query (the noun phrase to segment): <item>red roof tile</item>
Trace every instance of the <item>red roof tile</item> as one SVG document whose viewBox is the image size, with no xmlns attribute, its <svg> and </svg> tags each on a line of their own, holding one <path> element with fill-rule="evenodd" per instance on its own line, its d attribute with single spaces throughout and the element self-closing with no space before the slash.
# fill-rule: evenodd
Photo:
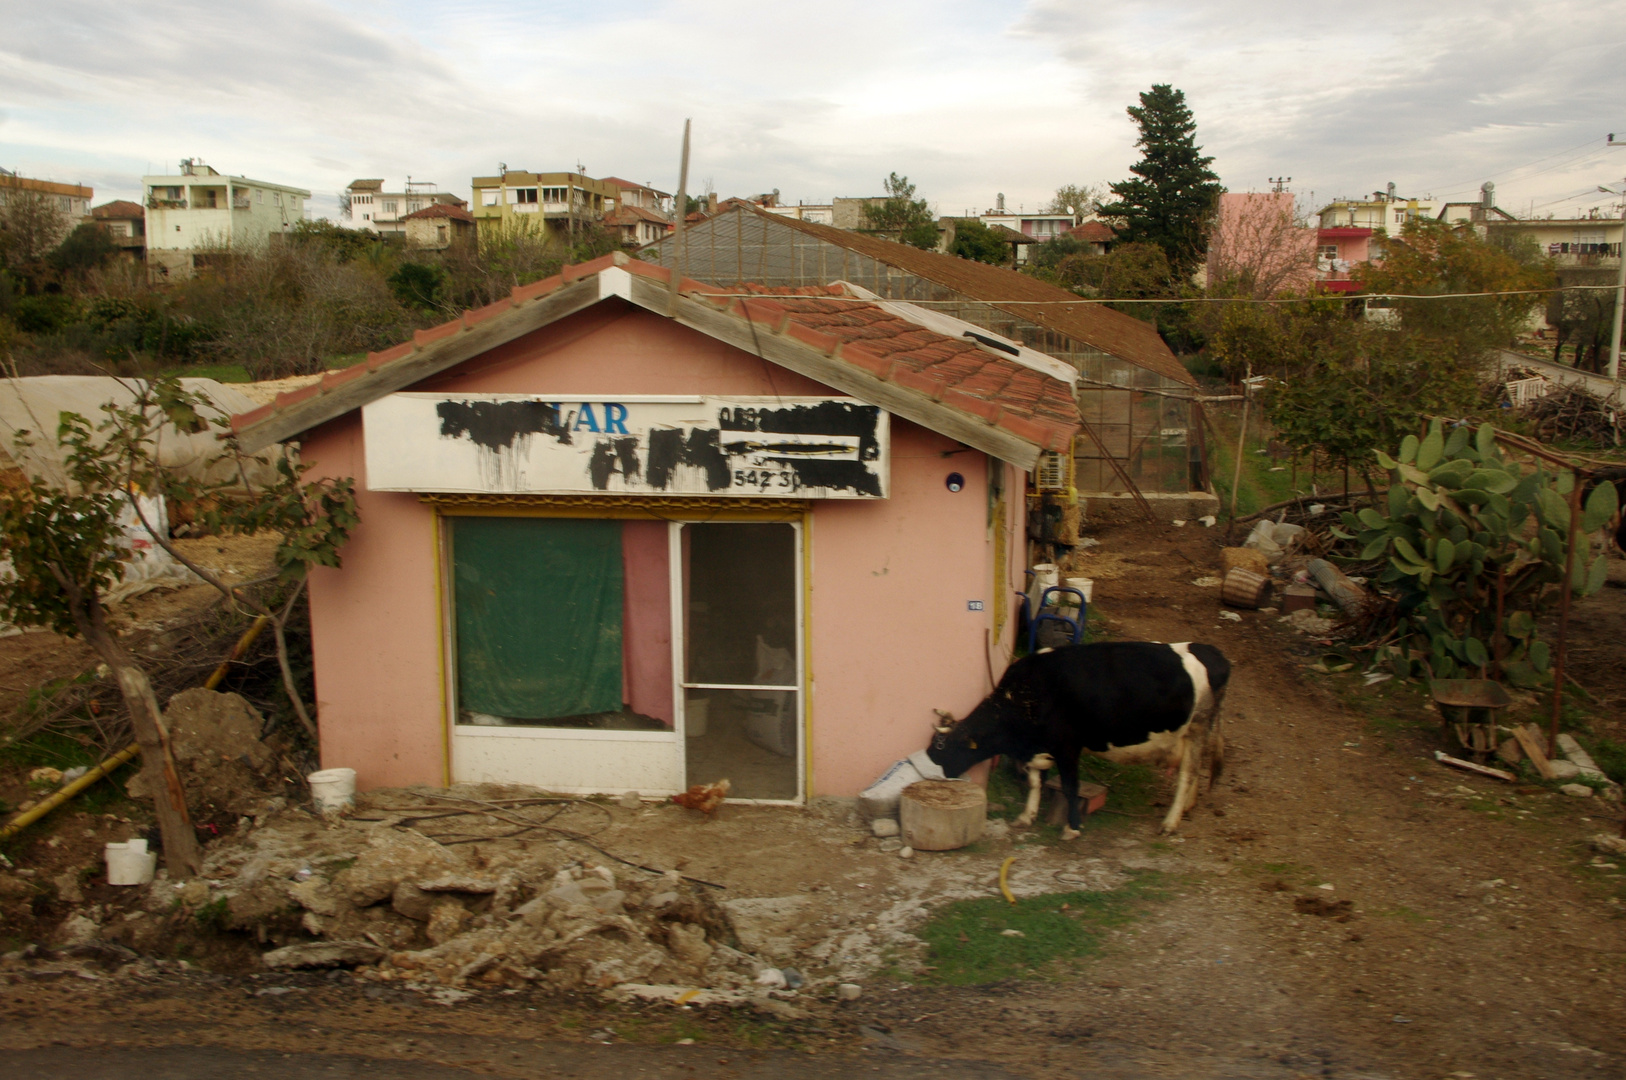
<svg viewBox="0 0 1626 1080">
<path fill-rule="evenodd" d="M 679 291 L 692 298 L 706 300 L 737 320 L 749 321 L 757 333 L 781 335 L 1005 431 L 1043 449 L 1065 450 L 1081 428 L 1070 384 L 967 340 L 936 333 L 834 286 L 768 288 L 750 284 L 727 289 L 684 278 Z M 342 385 L 377 377 L 389 366 L 461 331 L 464 327 L 502 314 L 514 304 L 534 299 L 618 265 L 630 274 L 666 284 L 671 272 L 664 267 L 611 254 L 584 264 L 565 267 L 559 275 L 512 290 L 511 298 L 465 314 L 456 320 L 414 333 L 413 341 L 368 356 L 367 362 L 326 376 L 321 382 L 284 393 L 271 404 L 233 417 L 233 428 L 240 433 Z M 298 432 L 333 418 L 319 410 L 297 415 Z M 381 384 L 379 397 L 391 390 Z"/>
<path fill-rule="evenodd" d="M 441 218 L 447 218 L 471 223 L 475 222 L 474 216 L 458 205 L 446 203 L 436 203 L 419 210 L 403 215 L 400 220 L 411 220 Z"/>
<path fill-rule="evenodd" d="M 1067 231 L 1064 235 L 1083 242 L 1094 243 L 1106 243 L 1115 240 L 1114 229 L 1100 221 L 1089 221 L 1081 224 Z"/>
<path fill-rule="evenodd" d="M 1091 348 L 1111 355 L 1184 385 L 1193 386 L 1197 383 L 1150 324 L 1019 272 L 825 225 L 773 215 L 742 201 L 734 201 L 732 209 L 756 214 L 778 224 L 866 256 L 1052 330 Z"/>
</svg>

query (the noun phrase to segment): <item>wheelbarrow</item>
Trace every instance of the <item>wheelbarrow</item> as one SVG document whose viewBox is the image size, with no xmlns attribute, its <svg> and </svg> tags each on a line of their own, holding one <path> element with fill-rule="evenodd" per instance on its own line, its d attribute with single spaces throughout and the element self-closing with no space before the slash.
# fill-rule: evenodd
<svg viewBox="0 0 1626 1080">
<path fill-rule="evenodd" d="M 1442 725 L 1464 749 L 1472 752 L 1481 764 L 1497 746 L 1496 731 L 1500 712 L 1512 703 L 1503 687 L 1493 680 L 1477 679 L 1431 680 L 1430 689 L 1432 698 L 1442 717 Z"/>
</svg>

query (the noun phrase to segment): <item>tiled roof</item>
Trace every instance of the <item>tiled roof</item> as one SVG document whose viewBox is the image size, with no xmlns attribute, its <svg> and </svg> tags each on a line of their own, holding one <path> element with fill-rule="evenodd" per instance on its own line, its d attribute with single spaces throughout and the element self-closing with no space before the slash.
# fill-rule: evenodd
<svg viewBox="0 0 1626 1080">
<path fill-rule="evenodd" d="M 994 223 L 987 226 L 988 231 L 997 239 L 1009 243 L 1030 244 L 1038 242 L 1035 238 L 1019 231 L 998 223 Z"/>
<path fill-rule="evenodd" d="M 1151 371 L 1183 385 L 1193 386 L 1197 383 L 1150 324 L 1097 303 L 1083 301 L 1077 295 L 1017 271 L 918 248 L 835 227 L 773 215 L 754 207 L 742 206 L 739 212 L 753 212 L 780 224 L 934 282 L 1017 317 L 1042 325 L 1085 345 Z"/>
<path fill-rule="evenodd" d="M 856 300 L 840 285 L 775 290 L 752 285 L 724 289 L 683 278 L 679 294 L 739 323 L 744 341 L 771 341 L 840 370 L 849 367 L 869 385 L 884 385 L 907 401 L 909 417 L 930 428 L 937 417 L 943 427 L 995 428 L 1036 449 L 1066 450 L 1081 427 L 1069 384 L 965 338 L 948 337 L 890 313 L 877 304 Z M 255 448 L 266 443 L 251 436 L 255 428 L 275 433 L 274 439 L 287 439 L 403 387 L 393 366 L 413 360 L 416 382 L 442 369 L 425 362 L 425 354 L 492 319 L 515 318 L 525 305 L 615 267 L 658 288 L 662 314 L 672 271 L 616 253 L 563 271 L 560 275 L 514 289 L 510 297 L 440 326 L 417 332 L 411 341 L 368 356 L 366 362 L 325 375 L 319 382 L 281 394 L 271 403 L 232 418 L 233 429 Z M 514 337 L 536 328 L 516 328 Z"/>
<path fill-rule="evenodd" d="M 1100 221 L 1089 221 L 1081 224 L 1067 231 L 1064 235 L 1083 242 L 1092 243 L 1101 243 L 1112 242 L 1115 238 L 1115 234 L 1111 227 Z"/>
<path fill-rule="evenodd" d="M 359 179 L 352 181 L 348 188 L 351 191 L 381 191 L 385 181 L 379 177 L 374 179 Z"/>
<path fill-rule="evenodd" d="M 96 219 L 113 219 L 144 218 L 144 208 L 138 203 L 126 200 L 115 200 L 92 209 L 92 216 Z"/>
<path fill-rule="evenodd" d="M 642 207 L 628 206 L 622 206 L 605 219 L 607 224 L 616 225 L 634 224 L 639 221 L 645 221 L 665 226 L 669 226 L 673 223 L 664 216 Z"/>
<path fill-rule="evenodd" d="M 763 302 L 749 302 L 753 320 L 765 314 L 841 342 L 840 358 L 887 379 L 928 392 L 943 403 L 991 423 L 1022 421 L 1012 432 L 1052 449 L 1059 449 L 1080 430 L 1077 407 L 1069 384 L 985 349 L 970 339 L 950 337 L 893 314 L 873 303 L 853 302 L 844 287 L 767 288 L 748 284 L 737 290 L 764 296 Z M 1045 435 L 1029 429 L 1028 425 L 1051 429 Z M 1061 438 L 1060 446 L 1047 444 Z"/>
<path fill-rule="evenodd" d="M 444 218 L 473 223 L 476 219 L 470 213 L 458 205 L 450 203 L 436 203 L 420 210 L 404 215 L 399 219 L 404 221 L 421 219 Z"/>
</svg>

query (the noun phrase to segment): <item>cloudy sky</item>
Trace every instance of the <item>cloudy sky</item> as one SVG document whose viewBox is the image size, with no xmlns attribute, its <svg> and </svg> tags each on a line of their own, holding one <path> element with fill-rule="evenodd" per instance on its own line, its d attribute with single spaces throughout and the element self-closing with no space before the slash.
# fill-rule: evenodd
<svg viewBox="0 0 1626 1080">
<path fill-rule="evenodd" d="M 1491 179 L 1504 209 L 1544 215 L 1611 206 L 1595 186 L 1626 177 L 1626 147 L 1606 148 L 1607 132 L 1626 132 L 1626 0 L 1440 1 L 1426 7 L 1173 0 L 1040 0 L 785 4 L 627 0 L 615 4 L 329 0 L 237 0 L 227 3 L 0 0 L 0 164 L 29 176 L 93 184 L 97 201 L 139 195 L 140 176 L 196 155 L 223 171 L 311 188 L 318 213 L 334 215 L 339 191 L 354 177 L 431 180 L 468 198 L 470 177 L 508 166 L 543 171 L 575 166 L 675 189 L 682 119 L 695 121 L 691 186 L 740 196 L 778 188 L 789 201 L 875 193 L 888 171 L 905 173 L 943 214 L 990 206 L 997 191 L 1013 206 L 1044 204 L 1058 185 L 1120 180 L 1137 156 L 1124 107 L 1154 82 L 1184 89 L 1214 167 L 1230 190 L 1260 189 L 1284 174 L 1307 203 L 1363 194 L 1395 181 L 1401 194 L 1470 200 Z"/>
</svg>

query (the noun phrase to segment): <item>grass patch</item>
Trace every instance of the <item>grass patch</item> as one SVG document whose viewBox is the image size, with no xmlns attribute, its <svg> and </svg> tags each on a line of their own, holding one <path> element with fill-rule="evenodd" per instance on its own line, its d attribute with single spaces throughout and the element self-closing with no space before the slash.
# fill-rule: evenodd
<svg viewBox="0 0 1626 1080">
<path fill-rule="evenodd" d="M 998 897 L 951 902 L 935 912 L 917 934 L 926 944 L 926 969 L 922 981 L 948 985 L 978 985 L 1009 979 L 1054 977 L 1084 959 L 1100 953 L 1106 932 L 1134 921 L 1150 902 L 1167 900 L 1171 894 L 1162 875 L 1148 872 L 1137 874 L 1124 888 L 1110 892 L 1069 892 L 1020 899 L 1013 905 Z M 1003 933 L 1014 929 L 1020 936 Z"/>
<path fill-rule="evenodd" d="M 1157 770 L 1146 764 L 1121 765 L 1087 754 L 1081 756 L 1079 780 L 1100 784 L 1108 789 L 1107 809 L 1116 813 L 1099 813 L 1086 817 L 1083 823 L 1084 830 L 1122 827 L 1132 819 L 1123 815 L 1152 816 L 1154 801 L 1158 793 L 1159 776 Z M 990 772 L 987 790 L 991 817 L 1012 821 L 1019 816 L 1025 807 L 1028 789 L 1026 777 L 1016 775 L 1002 762 Z M 1035 825 L 1034 839 L 1060 842 L 1059 826 Z M 1041 805 L 1040 820 L 1048 818 L 1050 805 L 1058 796 L 1058 791 L 1046 789 Z"/>
</svg>

